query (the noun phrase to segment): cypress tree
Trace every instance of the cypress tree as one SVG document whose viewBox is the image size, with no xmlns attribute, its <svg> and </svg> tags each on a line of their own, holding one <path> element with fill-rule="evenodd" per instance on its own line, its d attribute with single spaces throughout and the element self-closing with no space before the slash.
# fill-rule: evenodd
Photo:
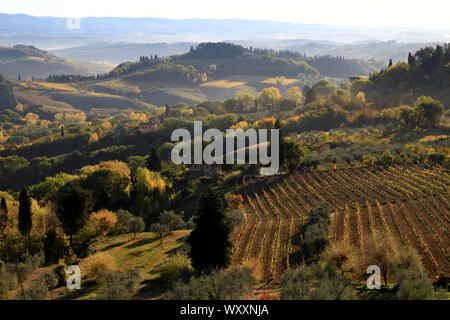
<svg viewBox="0 0 450 320">
<path fill-rule="evenodd" d="M 23 188 L 20 193 L 19 198 L 19 206 L 18 217 L 19 231 L 24 235 L 28 236 L 31 231 L 32 227 L 31 206 L 31 199 L 28 194 L 27 188 Z"/>
<path fill-rule="evenodd" d="M 391 67 L 393 64 L 393 63 L 391 58 L 389 61 L 389 66 L 387 67 Z"/>
<path fill-rule="evenodd" d="M 152 147 L 151 152 L 147 161 L 147 168 L 152 171 L 158 172 L 162 170 L 162 166 L 161 161 L 157 153 L 155 148 L 153 148 Z"/>
<path fill-rule="evenodd" d="M 278 129 L 279 131 L 279 162 L 280 168 L 284 163 L 284 139 L 282 135 L 281 126 L 281 121 L 278 119 L 277 119 L 274 126 L 274 129 Z"/>
<path fill-rule="evenodd" d="M 230 265 L 232 252 L 232 244 L 230 240 L 231 226 L 226 222 L 223 204 L 218 194 L 214 192 L 210 189 L 207 195 L 202 195 L 200 200 L 199 207 L 194 221 L 196 226 L 189 236 L 187 241 L 191 247 L 189 254 L 194 268 L 199 272 L 205 271 L 208 272 L 217 269 L 223 269 Z"/>
<path fill-rule="evenodd" d="M 0 204 L 0 232 L 3 232 L 6 228 L 6 227 L 8 220 L 8 211 L 6 201 L 3 197 Z"/>
<path fill-rule="evenodd" d="M 56 202 L 56 213 L 58 218 L 61 222 L 65 234 L 69 235 L 70 243 L 71 247 L 73 235 L 83 227 L 89 216 L 89 212 L 93 206 L 93 197 L 91 192 L 79 186 L 78 182 L 69 182 L 58 191 Z"/>
</svg>

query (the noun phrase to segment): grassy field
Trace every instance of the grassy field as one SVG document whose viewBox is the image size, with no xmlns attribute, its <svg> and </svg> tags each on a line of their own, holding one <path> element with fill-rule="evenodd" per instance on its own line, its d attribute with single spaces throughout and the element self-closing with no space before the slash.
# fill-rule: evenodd
<svg viewBox="0 0 450 320">
<path fill-rule="evenodd" d="M 180 246 L 190 231 L 188 230 L 178 230 L 165 237 L 163 244 L 155 234 L 148 232 L 140 233 L 135 236 L 131 234 L 126 234 L 117 236 L 100 238 L 90 246 L 90 250 L 92 254 L 99 252 L 105 253 L 111 257 L 114 263 L 113 270 L 123 271 L 134 268 L 138 268 L 141 271 L 143 278 L 138 291 L 133 298 L 138 299 L 144 298 L 149 299 L 154 299 L 159 297 L 164 287 L 159 279 L 159 274 L 156 270 L 156 267 L 169 257 L 174 250 Z M 54 299 L 95 299 L 100 285 L 87 276 L 86 271 L 86 259 L 81 259 L 79 264 L 82 275 L 82 286 L 81 290 L 70 291 L 64 286 L 57 289 L 53 292 Z M 41 268 L 35 271 L 30 281 L 37 278 L 44 273 L 50 272 L 54 266 L 50 266 L 45 268 Z"/>
</svg>

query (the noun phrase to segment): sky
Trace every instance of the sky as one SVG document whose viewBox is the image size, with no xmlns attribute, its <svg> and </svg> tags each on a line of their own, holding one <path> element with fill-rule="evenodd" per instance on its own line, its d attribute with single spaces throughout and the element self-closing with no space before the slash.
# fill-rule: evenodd
<svg viewBox="0 0 450 320">
<path fill-rule="evenodd" d="M 0 0 L 0 13 L 22 13 L 37 16 L 72 17 L 155 17 L 181 19 L 192 18 L 208 18 L 219 19 L 238 18 L 243 19 L 284 21 L 300 23 L 378 27 L 405 27 L 450 29 L 450 20 L 448 16 L 450 9 L 450 0 L 310 0 L 306 1 L 300 0 L 190 0 L 128 0 L 124 1 L 108 0 Z"/>
</svg>

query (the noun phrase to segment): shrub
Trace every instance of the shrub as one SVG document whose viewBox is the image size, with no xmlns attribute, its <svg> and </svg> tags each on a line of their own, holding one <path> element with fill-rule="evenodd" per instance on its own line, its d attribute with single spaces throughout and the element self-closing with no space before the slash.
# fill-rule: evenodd
<svg viewBox="0 0 450 320">
<path fill-rule="evenodd" d="M 123 300 L 128 299 L 131 295 L 137 291 L 140 282 L 142 278 L 141 271 L 134 269 L 123 272 L 117 271 L 101 271 L 99 274 L 99 279 L 102 284 L 102 287 L 99 292 L 98 298 L 102 300 Z"/>
<path fill-rule="evenodd" d="M 291 269 L 285 272 L 282 279 L 281 288 L 281 300 L 287 300 L 352 300 L 357 298 L 356 292 L 351 284 L 351 280 L 338 272 L 333 265 L 328 264 L 323 267 L 317 265 L 303 266 L 297 269 Z"/>
<path fill-rule="evenodd" d="M 113 258 L 108 254 L 104 252 L 98 252 L 89 257 L 85 259 L 84 264 L 84 268 L 81 270 L 86 270 L 86 274 L 88 277 L 97 279 L 101 271 L 109 271 L 115 269 L 115 264 Z"/>
<path fill-rule="evenodd" d="M 227 209 L 231 211 L 235 210 L 242 206 L 242 204 L 244 201 L 243 196 L 240 194 L 227 194 L 225 197 L 225 199 L 227 203 Z"/>
<path fill-rule="evenodd" d="M 14 274 L 6 270 L 6 266 L 2 265 L 0 260 L 0 300 L 4 300 L 8 299 L 8 292 L 14 289 L 16 283 Z"/>
<path fill-rule="evenodd" d="M 244 216 L 241 210 L 239 209 L 234 209 L 236 210 L 229 211 L 225 213 L 225 218 L 226 220 L 232 228 L 233 229 L 240 225 L 244 222 Z"/>
<path fill-rule="evenodd" d="M 52 271 L 53 273 L 56 277 L 57 281 L 57 285 L 61 286 L 65 284 L 68 277 L 67 268 L 65 264 L 60 262 Z"/>
<path fill-rule="evenodd" d="M 159 266 L 157 268 L 157 272 L 159 272 L 162 279 L 170 283 L 181 276 L 184 273 L 186 273 L 192 270 L 189 259 L 187 255 L 181 253 L 177 253 L 165 261 Z"/>
<path fill-rule="evenodd" d="M 281 285 L 281 291 L 280 300 L 305 300 L 309 299 L 312 286 L 313 275 L 311 271 L 308 267 L 301 267 L 298 269 L 290 269 L 286 271 L 283 275 Z"/>
<path fill-rule="evenodd" d="M 244 268 L 234 268 L 227 272 L 223 272 L 215 271 L 210 274 L 191 278 L 189 282 L 185 283 L 179 281 L 174 284 L 171 290 L 170 290 L 163 295 L 163 299 L 170 300 L 224 300 L 237 299 L 249 293 L 255 282 L 252 272 L 250 268 L 242 267 Z"/>
<path fill-rule="evenodd" d="M 315 300 L 353 300 L 357 299 L 357 295 L 351 283 L 351 279 L 337 272 L 334 266 L 328 263 L 324 268 L 319 269 L 319 272 L 317 277 L 319 281 L 316 288 L 312 293 L 311 298 Z"/>
<path fill-rule="evenodd" d="M 47 286 L 46 285 L 45 280 L 42 276 L 32 282 L 29 287 L 25 290 L 25 296 L 27 300 L 44 300 L 48 292 Z M 21 292 L 17 292 L 17 299 L 23 299 L 23 296 Z"/>
</svg>

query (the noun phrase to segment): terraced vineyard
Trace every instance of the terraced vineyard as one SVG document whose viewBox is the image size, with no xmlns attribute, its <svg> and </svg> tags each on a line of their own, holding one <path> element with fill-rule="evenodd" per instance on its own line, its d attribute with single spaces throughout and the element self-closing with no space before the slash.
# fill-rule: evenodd
<svg viewBox="0 0 450 320">
<path fill-rule="evenodd" d="M 260 266 L 263 280 L 280 280 L 280 276 L 288 267 L 301 262 L 300 232 L 310 210 L 317 202 L 327 202 L 334 211 L 330 228 L 330 241 L 347 240 L 358 246 L 362 244 L 364 238 L 374 233 L 381 233 L 388 241 L 409 244 L 420 252 L 424 264 L 431 277 L 440 274 L 450 274 L 450 232 L 450 202 L 450 172 L 440 167 L 430 168 L 419 166 L 392 166 L 385 168 L 376 167 L 300 173 L 292 173 L 253 181 L 244 185 L 240 191 L 245 200 L 243 209 L 246 223 L 232 235 L 235 248 L 233 263 L 239 264 L 247 260 L 256 261 Z"/>
</svg>

